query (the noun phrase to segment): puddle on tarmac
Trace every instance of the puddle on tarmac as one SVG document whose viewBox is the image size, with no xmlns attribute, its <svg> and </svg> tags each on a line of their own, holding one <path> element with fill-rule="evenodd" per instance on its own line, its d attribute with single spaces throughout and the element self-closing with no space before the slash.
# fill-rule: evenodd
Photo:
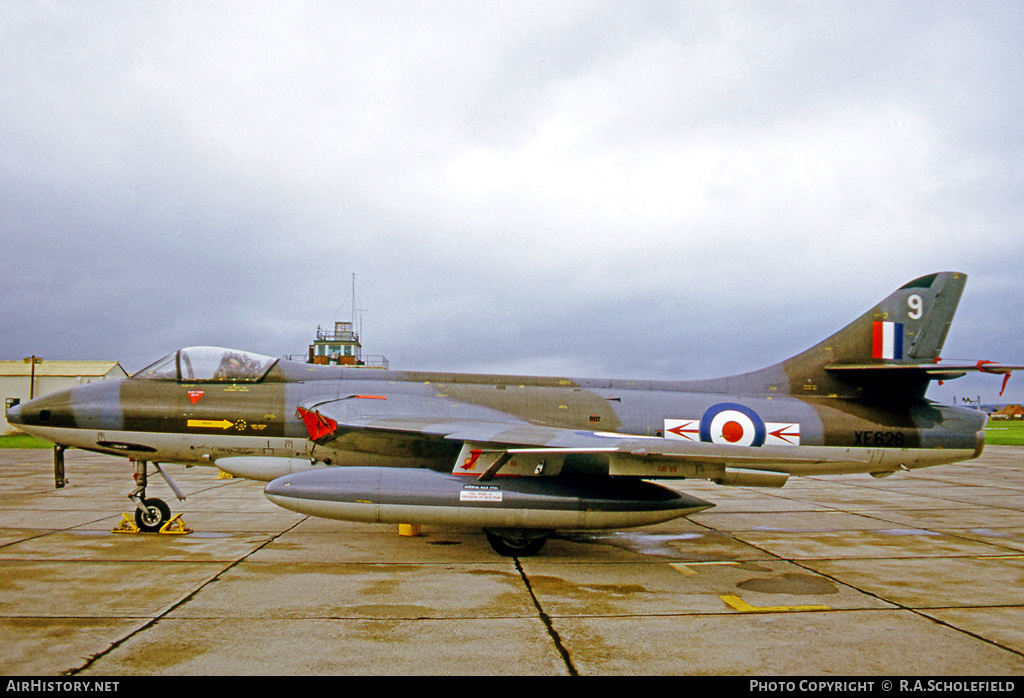
<svg viewBox="0 0 1024 698">
<path fill-rule="evenodd" d="M 694 540 L 703 538 L 703 534 L 699 533 L 679 534 L 648 534 L 636 532 L 590 533 L 586 532 L 569 532 L 565 533 L 556 533 L 553 537 L 578 543 L 587 544 L 605 545 L 622 549 L 640 554 L 678 558 L 682 550 L 673 543 Z"/>
<path fill-rule="evenodd" d="M 738 588 L 748 591 L 776 594 L 811 595 L 835 594 L 839 591 L 835 583 L 826 578 L 809 574 L 795 573 L 787 573 L 767 578 L 754 578 L 735 584 Z"/>
<path fill-rule="evenodd" d="M 916 535 L 921 536 L 938 536 L 943 534 L 923 529 L 888 529 L 879 531 L 879 533 L 897 536 L 912 536 Z"/>
</svg>

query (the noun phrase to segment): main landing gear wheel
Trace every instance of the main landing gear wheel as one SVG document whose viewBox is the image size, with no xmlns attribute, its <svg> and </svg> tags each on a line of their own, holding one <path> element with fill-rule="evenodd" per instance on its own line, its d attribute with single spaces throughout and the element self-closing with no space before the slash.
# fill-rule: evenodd
<svg viewBox="0 0 1024 698">
<path fill-rule="evenodd" d="M 167 504 L 163 500 L 156 498 L 142 499 L 144 509 L 136 509 L 135 514 L 135 521 L 140 531 L 147 532 L 158 532 L 161 528 L 170 518 L 170 510 Z"/>
<path fill-rule="evenodd" d="M 485 531 L 487 539 L 492 548 L 500 555 L 508 557 L 526 557 L 536 555 L 544 546 L 550 534 L 533 535 L 522 533 L 516 533 L 504 532 L 500 534 L 490 531 Z"/>
</svg>

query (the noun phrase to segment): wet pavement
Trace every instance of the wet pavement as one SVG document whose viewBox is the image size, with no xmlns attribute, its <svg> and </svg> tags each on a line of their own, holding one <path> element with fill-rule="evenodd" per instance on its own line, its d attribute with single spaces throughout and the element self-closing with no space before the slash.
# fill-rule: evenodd
<svg viewBox="0 0 1024 698">
<path fill-rule="evenodd" d="M 217 478 L 216 469 L 164 466 L 188 497 L 179 503 L 158 476 L 152 476 L 148 495 L 164 498 L 192 532 L 186 535 L 111 533 L 130 509 L 131 469 L 126 460 L 78 451 L 66 452 L 68 487 L 54 489 L 50 451 L 0 449 L 0 674 L 9 675 L 558 674 L 863 675 L 1024 675 L 1024 448 L 990 446 L 980 460 L 875 479 L 868 476 L 794 478 L 782 489 L 727 488 L 697 481 L 671 485 L 718 505 L 691 518 L 631 531 L 561 534 L 532 559 L 497 557 L 480 532 L 424 528 L 418 537 L 398 536 L 397 527 L 318 520 L 283 510 L 264 499 L 261 483 Z"/>
</svg>

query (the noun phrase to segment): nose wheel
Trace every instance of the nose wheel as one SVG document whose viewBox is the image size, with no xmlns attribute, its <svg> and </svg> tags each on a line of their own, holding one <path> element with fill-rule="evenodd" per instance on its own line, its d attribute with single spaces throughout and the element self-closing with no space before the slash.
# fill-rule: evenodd
<svg viewBox="0 0 1024 698">
<path fill-rule="evenodd" d="M 162 500 L 158 498 L 141 499 L 142 507 L 137 506 L 135 513 L 135 521 L 140 531 L 147 532 L 158 532 L 162 527 L 170 518 L 170 510 L 167 504 Z"/>
<path fill-rule="evenodd" d="M 148 482 L 148 463 L 144 461 L 134 461 L 134 477 L 137 487 L 128 497 L 135 505 L 135 521 L 139 530 L 143 532 L 158 532 L 171 518 L 170 508 L 164 501 L 158 498 L 146 498 L 146 489 Z M 179 500 L 183 501 L 185 497 L 176 485 L 157 463 L 153 464 L 166 481 Z"/>
</svg>

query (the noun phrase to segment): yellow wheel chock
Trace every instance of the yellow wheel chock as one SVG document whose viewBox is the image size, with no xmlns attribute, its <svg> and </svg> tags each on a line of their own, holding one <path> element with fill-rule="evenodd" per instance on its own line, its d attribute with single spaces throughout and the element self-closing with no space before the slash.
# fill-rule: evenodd
<svg viewBox="0 0 1024 698">
<path fill-rule="evenodd" d="M 421 526 L 417 524 L 399 524 L 398 535 L 403 536 L 415 537 L 421 535 Z"/>
<path fill-rule="evenodd" d="M 167 535 L 186 535 L 192 533 L 192 529 L 188 528 L 183 519 L 181 513 L 176 514 L 160 528 L 159 533 Z M 122 513 L 122 519 L 118 524 L 111 532 L 114 533 L 141 533 L 135 521 L 133 512 Z"/>
<path fill-rule="evenodd" d="M 189 528 L 188 528 L 183 519 L 181 512 L 173 516 L 170 520 L 161 527 L 159 533 L 169 535 L 185 535 L 189 534 L 193 531 Z"/>
<path fill-rule="evenodd" d="M 115 533 L 139 533 L 139 530 L 134 520 L 134 513 L 122 513 L 122 519 L 116 527 L 110 532 Z"/>
<path fill-rule="evenodd" d="M 235 476 L 222 470 L 221 469 L 215 479 L 234 479 Z"/>
</svg>

